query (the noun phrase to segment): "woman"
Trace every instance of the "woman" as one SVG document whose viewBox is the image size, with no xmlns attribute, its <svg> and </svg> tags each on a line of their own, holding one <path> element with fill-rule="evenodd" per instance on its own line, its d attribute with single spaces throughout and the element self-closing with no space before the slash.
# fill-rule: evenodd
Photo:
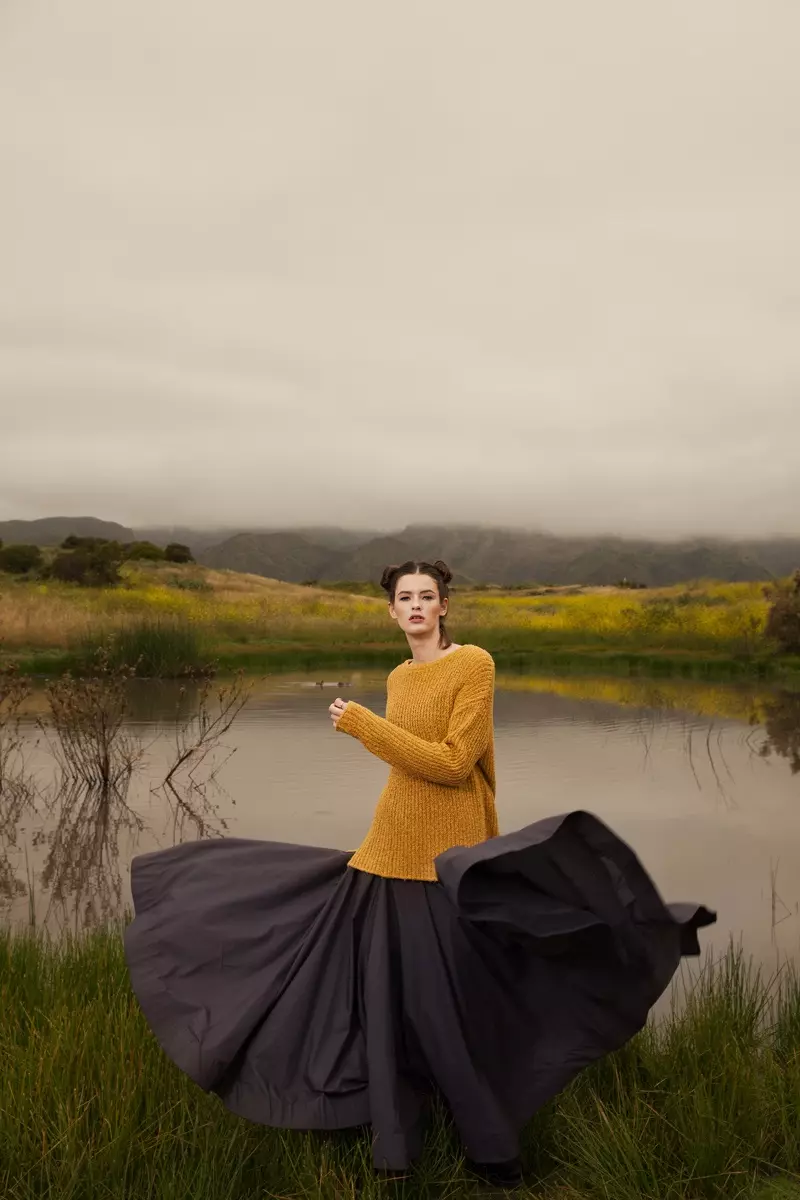
<svg viewBox="0 0 800 1200">
<path fill-rule="evenodd" d="M 413 655 L 388 675 L 386 718 L 338 697 L 329 708 L 333 725 L 392 766 L 369 832 L 355 853 L 238 838 L 188 843 L 137 857 L 131 865 L 135 918 L 125 933 L 128 966 L 141 1006 L 166 1053 L 200 1086 L 219 1095 L 229 1109 L 262 1125 L 326 1130 L 370 1123 L 376 1168 L 403 1171 L 420 1154 L 422 1103 L 433 1090 L 444 1097 L 475 1173 L 506 1187 L 520 1181 L 518 1130 L 587 1063 L 620 1046 L 638 1030 L 684 954 L 698 954 L 697 928 L 716 919 L 706 908 L 665 905 L 633 852 L 601 822 L 584 811 L 542 820 L 510 835 L 498 836 L 493 736 L 494 662 L 479 646 L 453 644 L 445 628 L 451 571 L 439 560 L 388 567 L 381 582 Z"/>
</svg>

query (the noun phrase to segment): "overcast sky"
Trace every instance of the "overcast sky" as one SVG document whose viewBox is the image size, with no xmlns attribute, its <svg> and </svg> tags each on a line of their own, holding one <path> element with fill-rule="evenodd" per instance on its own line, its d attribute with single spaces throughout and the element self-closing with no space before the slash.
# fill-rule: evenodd
<svg viewBox="0 0 800 1200">
<path fill-rule="evenodd" d="M 2 0 L 0 21 L 0 519 L 89 514 L 130 523 L 335 524 L 396 528 L 414 520 L 536 525 L 560 532 L 800 534 L 800 4 L 795 0 L 501 0 L 406 0 L 401 4 L 345 0 Z"/>
</svg>

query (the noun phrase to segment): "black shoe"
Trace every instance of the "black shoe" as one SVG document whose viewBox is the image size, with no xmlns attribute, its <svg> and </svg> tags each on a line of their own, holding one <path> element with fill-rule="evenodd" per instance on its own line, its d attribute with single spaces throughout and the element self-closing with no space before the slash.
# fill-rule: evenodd
<svg viewBox="0 0 800 1200">
<path fill-rule="evenodd" d="M 515 1188 L 524 1182 L 520 1159 L 516 1158 L 504 1162 L 490 1163 L 481 1163 L 466 1159 L 465 1166 L 470 1173 L 495 1186 L 503 1187 L 507 1189 Z"/>
</svg>

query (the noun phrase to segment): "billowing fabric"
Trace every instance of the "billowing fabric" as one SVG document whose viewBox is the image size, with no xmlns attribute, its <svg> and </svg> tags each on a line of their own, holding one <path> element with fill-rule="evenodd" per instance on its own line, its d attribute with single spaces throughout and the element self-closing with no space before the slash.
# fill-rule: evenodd
<svg viewBox="0 0 800 1200">
<path fill-rule="evenodd" d="M 329 1129 L 371 1124 L 375 1166 L 396 1170 L 407 1168 L 421 1151 L 420 1116 L 424 1096 L 437 1090 L 450 1108 L 468 1156 L 482 1162 L 503 1162 L 518 1154 L 518 1134 L 524 1123 L 583 1067 L 626 1042 L 642 1025 L 685 954 L 699 953 L 697 930 L 716 916 L 697 904 L 665 905 L 633 851 L 596 817 L 575 811 L 475 845 L 448 850 L 436 859 L 437 881 L 391 879 L 347 866 L 349 855 L 335 850 L 237 838 L 188 843 L 136 857 L 131 867 L 135 918 L 125 932 L 125 950 L 132 983 L 145 1016 L 166 1054 L 203 1089 L 216 1093 L 231 1111 L 260 1124 L 299 1129 Z"/>
</svg>

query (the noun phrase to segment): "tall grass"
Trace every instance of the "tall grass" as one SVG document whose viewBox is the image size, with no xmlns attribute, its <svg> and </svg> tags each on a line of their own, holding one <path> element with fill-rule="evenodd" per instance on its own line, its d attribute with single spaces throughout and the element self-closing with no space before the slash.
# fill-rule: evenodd
<svg viewBox="0 0 800 1200">
<path fill-rule="evenodd" d="M 422 1163 L 394 1189 L 372 1176 L 368 1132 L 316 1135 L 270 1130 L 238 1119 L 188 1081 L 163 1055 L 144 1021 L 129 985 L 118 926 L 53 943 L 39 932 L 0 935 L 0 1193 L 9 1200 L 167 1197 L 171 1200 L 229 1200 L 256 1197 L 458 1197 L 470 1194 L 456 1143 L 444 1113 L 436 1112 Z M 534 1120 L 526 1135 L 526 1164 L 534 1182 L 521 1195 L 579 1200 L 698 1200 L 721 1197 L 774 1198 L 795 1196 L 800 1172 L 800 982 L 788 967 L 771 979 L 757 972 L 735 947 L 719 961 L 708 960 L 662 1022 L 651 1025 L 622 1050 L 584 1073 Z"/>
<path fill-rule="evenodd" d="M 184 663 L 211 656 L 228 665 L 268 665 L 273 658 L 328 654 L 346 659 L 346 655 L 405 657 L 406 641 L 388 618 L 385 599 L 195 567 L 127 565 L 122 587 L 91 590 L 50 583 L 0 583 L 0 633 L 3 651 L 16 655 L 81 654 L 86 645 L 112 636 L 127 655 L 142 651 L 157 673 L 167 673 L 167 659 L 175 653 Z M 723 584 L 703 582 L 655 591 L 592 589 L 582 594 L 460 591 L 452 595 L 450 628 L 455 640 L 479 643 L 501 658 L 519 654 L 546 658 L 595 657 L 626 672 L 643 655 L 689 668 L 694 661 L 746 660 L 753 667 L 771 658 L 764 634 L 769 606 L 760 584 Z M 178 653 L 176 638 L 185 643 Z M 157 647 L 155 630 L 163 640 Z"/>
<path fill-rule="evenodd" d="M 172 678 L 191 673 L 200 674 L 209 671 L 212 655 L 205 632 L 183 620 L 156 618 L 145 619 L 135 625 L 125 626 L 113 632 L 106 642 L 96 636 L 85 637 L 77 648 L 76 663 L 79 669 L 89 672 L 100 648 L 104 651 L 112 668 L 129 668 L 140 678 Z"/>
</svg>

